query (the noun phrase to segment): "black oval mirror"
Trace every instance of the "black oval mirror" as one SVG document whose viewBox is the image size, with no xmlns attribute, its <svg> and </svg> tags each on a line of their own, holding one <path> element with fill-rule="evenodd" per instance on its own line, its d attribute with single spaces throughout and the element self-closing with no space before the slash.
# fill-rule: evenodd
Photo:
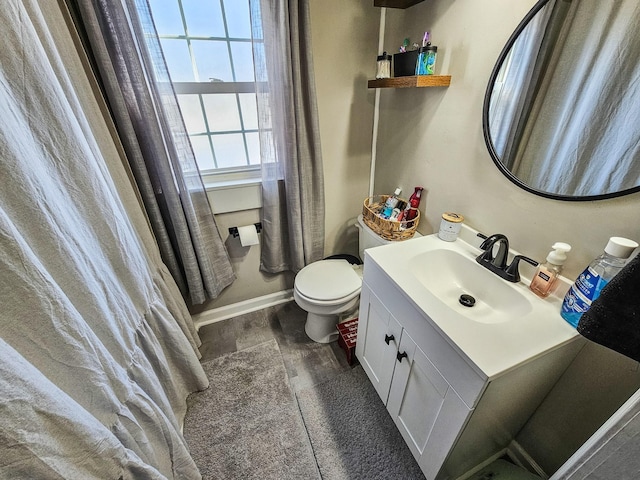
<svg viewBox="0 0 640 480">
<path fill-rule="evenodd" d="M 483 111 L 483 131 L 489 152 L 496 165 L 507 178 L 522 188 L 535 194 L 561 200 L 583 201 L 615 197 L 640 191 L 640 87 L 640 38 L 634 27 L 640 20 L 640 11 L 635 0 L 604 2 L 600 0 L 541 0 L 531 10 L 513 33 L 500 55 L 491 75 L 485 97 Z"/>
</svg>

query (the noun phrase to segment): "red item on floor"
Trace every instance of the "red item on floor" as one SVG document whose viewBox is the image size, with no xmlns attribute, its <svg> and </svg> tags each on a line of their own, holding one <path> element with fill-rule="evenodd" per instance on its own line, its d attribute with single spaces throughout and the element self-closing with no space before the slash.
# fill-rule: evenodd
<svg viewBox="0 0 640 480">
<path fill-rule="evenodd" d="M 337 325 L 339 334 L 338 341 L 338 345 L 345 350 L 348 364 L 352 366 L 356 359 L 355 354 L 355 347 L 357 338 L 358 318 L 354 318 Z"/>
</svg>

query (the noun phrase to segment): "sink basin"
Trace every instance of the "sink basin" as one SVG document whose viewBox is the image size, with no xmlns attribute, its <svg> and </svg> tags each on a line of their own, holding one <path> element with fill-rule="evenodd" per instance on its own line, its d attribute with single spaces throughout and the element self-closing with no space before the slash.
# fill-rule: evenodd
<svg viewBox="0 0 640 480">
<path fill-rule="evenodd" d="M 450 249 L 435 249 L 416 254 L 409 266 L 410 273 L 414 275 L 417 281 L 439 300 L 460 314 L 471 320 L 484 323 L 499 323 L 524 318 L 532 309 L 529 299 L 511 285 L 467 256 Z M 475 300 L 475 304 L 469 307 L 461 304 L 459 300 L 462 294 L 471 295 Z"/>
</svg>

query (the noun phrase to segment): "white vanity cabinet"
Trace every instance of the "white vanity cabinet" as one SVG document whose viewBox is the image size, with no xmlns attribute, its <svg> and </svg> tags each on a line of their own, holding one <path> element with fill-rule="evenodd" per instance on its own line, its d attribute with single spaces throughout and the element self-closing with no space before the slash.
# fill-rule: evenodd
<svg viewBox="0 0 640 480">
<path fill-rule="evenodd" d="M 579 350 L 578 346 L 571 347 L 572 342 L 524 365 L 514 368 L 495 378 L 490 378 L 457 348 L 424 313 L 420 311 L 377 264 L 368 259 L 366 264 L 361 295 L 356 354 L 364 370 L 373 384 L 427 479 L 454 479 L 496 455 L 501 455 Z"/>
</svg>

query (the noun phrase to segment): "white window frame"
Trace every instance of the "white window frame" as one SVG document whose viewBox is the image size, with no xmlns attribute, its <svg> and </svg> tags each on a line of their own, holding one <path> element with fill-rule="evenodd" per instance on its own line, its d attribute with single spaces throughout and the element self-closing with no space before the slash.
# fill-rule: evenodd
<svg viewBox="0 0 640 480">
<path fill-rule="evenodd" d="M 214 78 L 209 81 L 181 82 L 172 82 L 174 90 L 177 95 L 198 95 L 206 130 L 202 135 L 208 137 L 213 158 L 214 164 L 216 164 L 215 151 L 211 142 L 211 136 L 236 133 L 243 134 L 244 158 L 249 161 L 249 153 L 245 133 L 257 133 L 258 129 L 245 129 L 239 94 L 246 93 L 256 94 L 255 82 L 219 81 Z M 240 120 L 240 129 L 231 131 L 210 132 L 206 114 L 201 94 L 234 94 L 236 99 L 238 113 Z M 201 169 L 201 174 L 207 190 L 220 188 L 227 189 L 235 185 L 259 185 L 261 177 L 260 165 L 247 164 L 228 168 Z M 251 42 L 251 39 L 230 37 L 205 36 L 189 35 L 186 19 L 183 12 L 182 0 L 175 0 L 181 12 L 185 35 L 158 34 L 160 39 L 187 41 L 191 62 L 195 62 L 191 45 L 191 40 L 205 40 L 226 42 L 231 65 L 232 78 L 235 78 L 235 71 L 231 49 L 231 42 Z M 226 14 L 223 7 L 222 14 L 226 31 L 227 26 Z M 193 70 L 196 80 L 200 80 L 198 76 L 198 70 L 194 66 Z"/>
</svg>

